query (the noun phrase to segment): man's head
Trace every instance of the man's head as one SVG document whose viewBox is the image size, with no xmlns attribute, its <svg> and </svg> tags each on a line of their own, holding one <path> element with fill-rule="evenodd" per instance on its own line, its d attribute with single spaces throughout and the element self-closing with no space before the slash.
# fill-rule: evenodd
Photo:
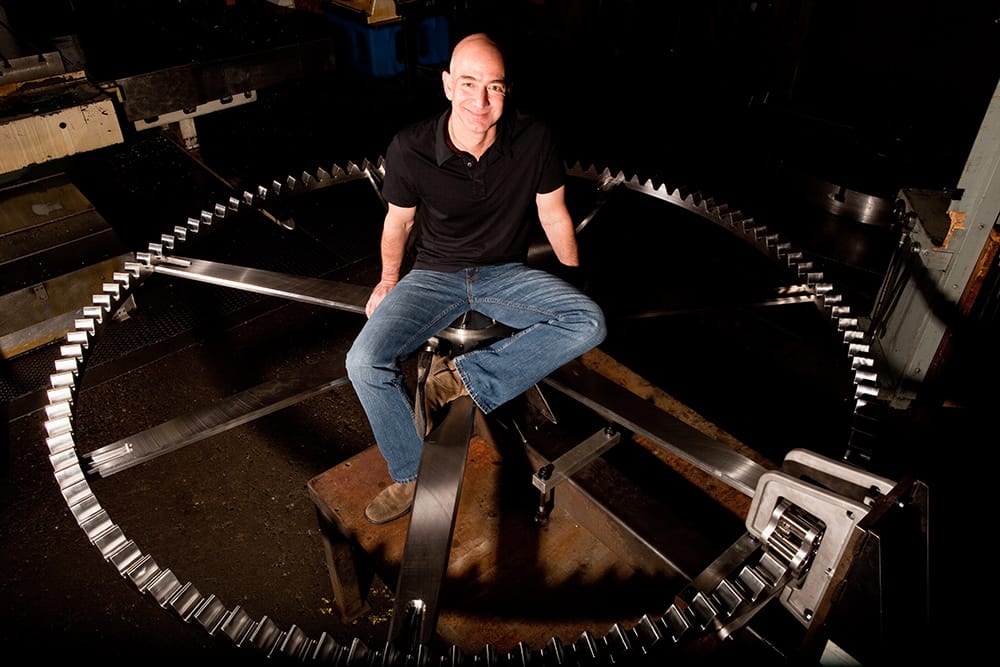
<svg viewBox="0 0 1000 667">
<path fill-rule="evenodd" d="M 448 71 L 441 73 L 446 97 L 451 101 L 453 122 L 458 123 L 462 129 L 472 132 L 485 132 L 495 125 L 502 114 L 507 90 L 505 62 L 499 46 L 485 34 L 478 33 L 467 36 L 458 42 L 453 51 Z"/>
</svg>

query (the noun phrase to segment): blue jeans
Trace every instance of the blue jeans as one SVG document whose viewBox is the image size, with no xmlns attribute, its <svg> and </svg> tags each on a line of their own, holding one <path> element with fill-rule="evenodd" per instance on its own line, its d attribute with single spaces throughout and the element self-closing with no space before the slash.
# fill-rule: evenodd
<svg viewBox="0 0 1000 667">
<path fill-rule="evenodd" d="M 511 336 L 458 356 L 454 363 L 473 401 L 485 414 L 523 393 L 553 371 L 601 343 L 607 334 L 603 312 L 595 302 L 562 279 L 519 263 L 463 269 L 450 273 L 412 269 L 384 298 L 360 332 L 346 356 L 346 370 L 370 424 L 392 480 L 405 483 L 417 478 L 424 437 L 415 428 L 413 399 L 404 383 L 400 363 L 462 314 L 473 309 L 518 331 Z"/>
</svg>

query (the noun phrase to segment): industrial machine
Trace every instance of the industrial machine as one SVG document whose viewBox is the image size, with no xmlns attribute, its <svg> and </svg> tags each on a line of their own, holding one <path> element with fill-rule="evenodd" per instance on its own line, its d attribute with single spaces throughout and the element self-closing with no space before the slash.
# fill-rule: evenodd
<svg viewBox="0 0 1000 667">
<path fill-rule="evenodd" d="M 379 199 L 384 166 L 379 158 L 294 173 L 247 187 L 210 173 L 231 192 L 136 249 L 101 243 L 94 264 L 57 263 L 58 249 L 36 248 L 4 258 L 10 276 L 23 276 L 29 254 L 49 254 L 40 280 L 22 279 L 1 297 L 6 312 L 26 313 L 29 320 L 6 320 L 0 343 L 6 359 L 46 346 L 59 348 L 44 391 L 45 445 L 59 489 L 72 516 L 104 560 L 140 592 L 183 621 L 267 657 L 342 665 L 477 664 L 537 665 L 660 664 L 740 651 L 750 644 L 770 658 L 796 663 L 871 664 L 918 654 L 910 635 L 930 630 L 929 488 L 919 477 L 875 475 L 867 465 L 880 455 L 877 422 L 887 408 L 905 408 L 951 352 L 952 322 L 988 307 L 995 274 L 1000 190 L 996 181 L 998 109 L 994 94 L 955 192 L 901 189 L 880 222 L 898 232 L 899 243 L 872 312 L 858 312 L 822 267 L 767 224 L 693 188 L 631 172 L 567 163 L 567 174 L 588 203 L 577 232 L 585 239 L 607 203 L 628 196 L 686 213 L 729 235 L 775 266 L 786 282 L 768 305 L 811 305 L 834 333 L 851 380 L 850 434 L 839 457 L 793 447 L 776 466 L 766 466 L 698 430 L 589 368 L 572 363 L 544 380 L 533 398 L 536 417 L 549 418 L 544 395 L 556 393 L 604 422 L 601 429 L 554 456 L 533 447 L 530 424 L 514 422 L 536 471 L 529 483 L 538 494 L 537 521 L 543 525 L 554 506 L 568 505 L 576 519 L 645 568 L 682 577 L 687 583 L 655 613 L 596 635 L 587 629 L 571 644 L 554 636 L 547 644 L 500 652 L 489 646 L 474 654 L 433 645 L 441 582 L 461 489 L 452 487 L 443 506 L 418 491 L 407 548 L 434 556 L 410 560 L 397 586 L 392 627 L 383 647 L 306 633 L 228 605 L 144 552 L 109 515 L 91 483 L 347 384 L 342 376 L 265 383 L 215 404 L 88 452 L 78 449 L 75 419 L 81 383 L 95 350 L 135 305 L 145 282 L 158 275 L 363 315 L 369 287 L 213 260 L 198 253 L 203 238 L 238 234 L 248 220 L 295 229 L 287 205 L 348 184 L 366 184 Z M 24 128 L 36 138 L 2 154 L 4 172 L 124 141 L 124 134 L 166 127 L 195 156 L 200 144 L 193 118 L 257 101 L 255 90 L 330 67 L 331 43 L 309 40 L 251 57 L 127 76 L 101 87 L 53 62 L 15 61 L 20 101 L 30 93 L 22 84 L 43 79 L 51 100 L 68 94 L 79 103 L 47 113 L 24 112 L 2 127 L 5 147 Z M 719 482 L 748 501 L 743 534 L 701 570 L 690 571 L 671 557 L 669 549 L 590 497 L 575 476 L 628 438 L 640 438 L 651 449 Z M 476 415 L 469 401 L 454 404 L 432 438 L 447 454 L 428 446 L 430 478 L 457 481 Z M 94 207 L 57 176 L 40 182 L 42 190 L 72 193 L 74 216 L 53 215 L 64 234 L 94 241 L 105 227 Z M 833 206 L 862 213 L 886 202 L 835 187 L 827 196 Z M 347 3 L 383 28 L 401 20 L 389 3 Z M 532 261 L 546 260 L 544 245 L 533 248 Z M 230 72 L 245 74 L 235 85 Z"/>
<path fill-rule="evenodd" d="M 789 452 L 780 470 L 769 470 L 662 413 L 595 373 L 566 368 L 544 382 L 606 418 L 613 428 L 639 434 L 754 499 L 746 519 L 747 533 L 664 607 L 664 613 L 632 627 L 615 627 L 603 638 L 586 634 L 572 647 L 557 642 L 509 661 L 551 660 L 556 664 L 616 663 L 622 660 L 661 659 L 663 652 L 707 639 L 725 640 L 741 632 L 761 608 L 776 599 L 803 625 L 807 635 L 793 651 L 795 658 L 871 660 L 902 645 L 895 628 L 925 621 L 928 607 L 927 558 L 927 487 L 919 480 L 890 480 L 802 449 Z M 368 290 L 364 287 L 213 262 L 178 254 L 199 237 L 231 225 L 244 212 L 277 199 L 363 179 L 378 189 L 382 164 L 367 162 L 361 166 L 308 173 L 237 195 L 174 227 L 122 266 L 83 309 L 63 342 L 47 396 L 46 442 L 60 488 L 72 513 L 106 560 L 143 592 L 185 620 L 267 653 L 353 664 L 372 664 L 371 652 L 353 658 L 358 647 L 275 627 L 268 619 L 255 620 L 184 582 L 137 547 L 112 520 L 92 491 L 88 480 L 118 472 L 345 383 L 341 377 L 315 385 L 283 382 L 257 388 L 203 412 L 181 418 L 91 452 L 76 451 L 73 420 L 76 391 L 89 354 L 124 303 L 150 275 L 162 274 L 361 313 Z M 634 178 L 575 167 L 569 172 L 595 181 L 603 193 L 618 187 L 632 188 L 686 208 L 744 237 L 808 282 L 803 298 L 814 302 L 841 334 L 850 364 L 858 369 L 857 402 L 863 406 L 878 393 L 864 334 L 816 266 L 798 266 L 795 250 L 723 206 Z M 425 557 L 406 569 L 414 579 L 399 584 L 408 595 L 397 599 L 397 623 L 380 659 L 401 664 L 427 659 L 436 614 L 433 572 L 441 572 L 444 564 Z M 550 507 L 554 488 L 571 480 L 573 472 L 617 442 L 601 432 L 553 461 L 541 462 L 533 483 L 541 495 L 540 508 Z M 446 542 L 419 550 L 445 559 L 455 508 L 440 507 L 440 490 L 428 504 L 431 518 L 411 531 L 411 540 L 425 539 L 427 530 Z M 896 567 L 885 559 L 898 550 L 895 539 L 903 539 L 913 578 L 893 594 L 906 591 L 907 603 L 884 600 L 883 569 Z M 883 610 L 875 624 L 861 627 L 845 621 L 845 604 Z M 437 440 L 467 442 L 471 433 L 459 417 L 448 417 Z M 434 478 L 461 480 L 462 456 L 446 457 Z M 422 516 L 424 503 L 419 488 L 413 516 Z M 473 409 L 465 404 L 465 422 L 471 425 Z M 890 613 L 906 616 L 905 622 L 881 617 Z"/>
</svg>

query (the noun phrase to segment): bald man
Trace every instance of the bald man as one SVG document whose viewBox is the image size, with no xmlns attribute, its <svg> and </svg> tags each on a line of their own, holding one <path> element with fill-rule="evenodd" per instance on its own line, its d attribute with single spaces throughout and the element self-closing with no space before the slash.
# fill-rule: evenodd
<svg viewBox="0 0 1000 667">
<path fill-rule="evenodd" d="M 565 169 L 549 128 L 538 119 L 518 112 L 505 113 L 508 89 L 504 55 L 488 35 L 479 33 L 462 38 L 454 47 L 448 70 L 442 73 L 443 92 L 450 104 L 446 111 L 399 131 L 387 148 L 382 192 L 388 206 L 380 242 L 381 276 L 366 305 L 367 321 L 347 354 L 347 372 L 370 423 L 392 483 L 376 495 L 364 512 L 369 522 L 380 525 L 405 515 L 412 506 L 424 436 L 415 426 L 413 398 L 404 385 L 401 363 L 465 312 L 475 310 L 518 331 L 514 336 L 455 357 L 448 367 L 451 377 L 438 380 L 452 389 L 450 399 L 466 393 L 485 414 L 520 395 L 557 368 L 601 343 L 606 335 L 605 317 L 597 304 L 567 281 L 525 264 L 532 233 L 539 224 L 560 263 L 568 268 L 580 265 L 574 224 L 565 202 Z M 416 231 L 412 267 L 403 274 L 408 238 Z"/>
</svg>

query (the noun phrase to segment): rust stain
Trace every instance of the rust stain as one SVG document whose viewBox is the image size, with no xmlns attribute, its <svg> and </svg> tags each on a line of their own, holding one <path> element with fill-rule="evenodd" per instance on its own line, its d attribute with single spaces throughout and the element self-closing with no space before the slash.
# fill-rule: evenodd
<svg viewBox="0 0 1000 667">
<path fill-rule="evenodd" d="M 965 211 L 949 211 L 948 214 L 950 221 L 949 230 L 940 247 L 945 249 L 949 246 L 953 233 L 957 230 L 964 230 Z"/>
</svg>

